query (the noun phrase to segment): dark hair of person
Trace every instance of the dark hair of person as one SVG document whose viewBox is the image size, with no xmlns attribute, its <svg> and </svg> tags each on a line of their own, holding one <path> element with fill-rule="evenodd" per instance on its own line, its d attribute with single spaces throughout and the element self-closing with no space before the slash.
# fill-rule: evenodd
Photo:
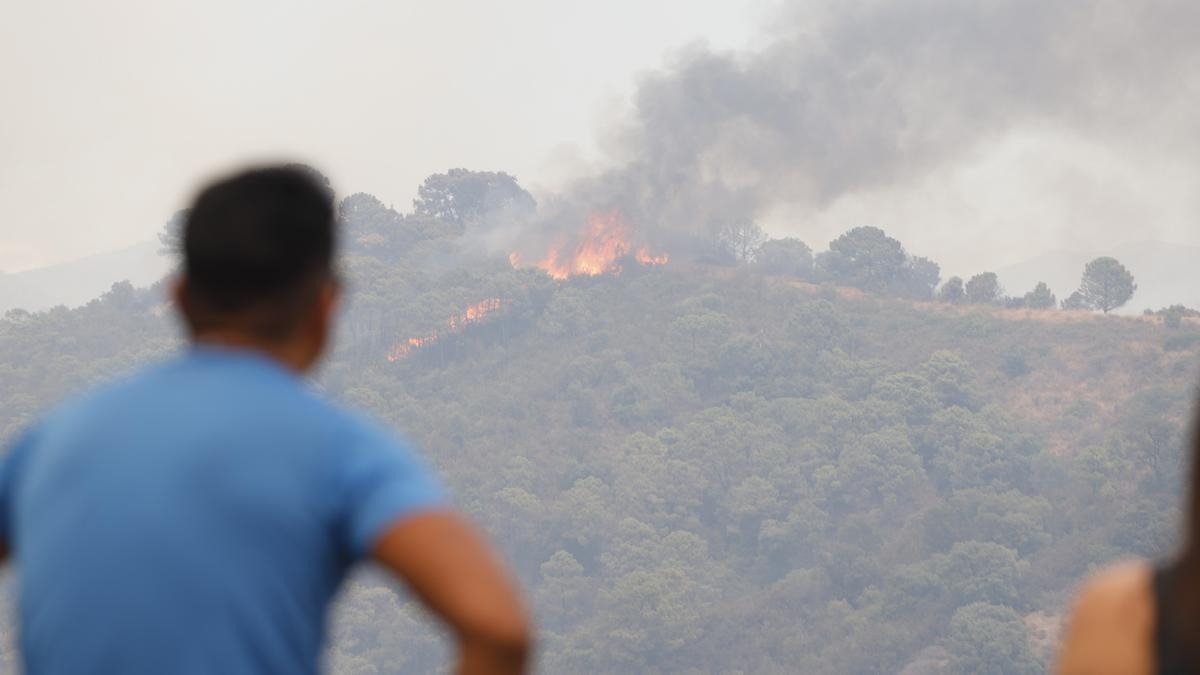
<svg viewBox="0 0 1200 675">
<path fill-rule="evenodd" d="M 1161 636 L 1167 641 L 1172 659 L 1200 672 L 1200 408 L 1198 406 L 1191 431 L 1190 471 L 1186 509 L 1184 513 L 1185 525 L 1184 545 L 1177 559 L 1167 570 L 1169 581 L 1169 593 L 1158 599 L 1165 604 L 1159 608 L 1160 622 L 1158 632 L 1169 626 L 1170 633 Z"/>
<path fill-rule="evenodd" d="M 218 328 L 238 328 L 266 340 L 283 339 L 297 326 L 324 285 L 334 279 L 333 264 L 336 246 L 335 215 L 330 189 L 313 178 L 315 171 L 296 165 L 252 169 L 205 187 L 195 200 L 184 227 L 183 247 L 189 317 L 192 329 L 197 332 Z"/>
</svg>

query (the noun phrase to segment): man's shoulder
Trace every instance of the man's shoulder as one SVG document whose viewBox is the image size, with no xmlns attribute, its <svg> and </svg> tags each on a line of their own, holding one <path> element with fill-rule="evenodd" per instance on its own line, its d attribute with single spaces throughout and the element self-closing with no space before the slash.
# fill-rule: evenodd
<svg viewBox="0 0 1200 675">
<path fill-rule="evenodd" d="M 53 406 L 28 425 L 28 429 L 71 428 L 72 423 L 94 419 L 98 422 L 119 420 L 132 411 L 140 415 L 156 407 L 194 406 L 207 417 L 222 409 L 252 409 L 262 422 L 277 418 L 289 426 L 328 439 L 335 445 L 395 446 L 408 450 L 413 446 L 406 439 L 366 412 L 338 402 L 295 377 L 261 364 L 234 364 L 232 371 L 239 374 L 227 378 L 184 353 L 155 362 L 96 385 Z"/>
<path fill-rule="evenodd" d="M 126 398 L 131 391 L 135 391 L 153 378 L 165 363 L 160 362 L 112 377 L 69 395 L 44 410 L 31 428 L 53 428 L 60 425 L 64 422 L 85 415 L 91 411 L 109 406 Z"/>
<path fill-rule="evenodd" d="M 218 401 L 231 406 L 280 405 L 298 420 L 321 420 L 338 414 L 334 407 L 297 380 L 280 377 L 257 377 L 252 374 L 223 375 L 219 369 L 206 368 L 185 352 L 148 363 L 128 372 L 116 375 L 64 399 L 46 410 L 35 422 L 36 426 L 46 428 L 67 428 L 74 422 L 86 421 L 101 422 L 105 419 L 120 423 L 129 414 L 152 416 L 156 408 L 180 409 L 192 405 L 207 415 Z"/>
<path fill-rule="evenodd" d="M 395 446 L 408 449 L 410 445 L 407 439 L 367 412 L 322 398 L 322 402 L 326 409 L 326 413 L 337 429 L 340 443 L 348 443 Z"/>
<path fill-rule="evenodd" d="M 214 354 L 207 351 L 194 350 L 146 366 L 95 391 L 95 401 L 146 399 L 172 406 L 192 404 L 218 410 L 228 407 L 254 410 L 258 414 L 269 414 L 272 408 L 291 416 L 295 422 L 310 421 L 324 421 L 338 416 L 337 409 L 305 383 L 303 379 L 267 358 L 246 353 L 226 353 Z"/>
</svg>

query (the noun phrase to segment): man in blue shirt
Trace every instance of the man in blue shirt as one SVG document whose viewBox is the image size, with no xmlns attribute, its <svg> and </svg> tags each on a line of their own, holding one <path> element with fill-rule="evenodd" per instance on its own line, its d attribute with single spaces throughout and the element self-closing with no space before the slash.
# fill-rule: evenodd
<svg viewBox="0 0 1200 675">
<path fill-rule="evenodd" d="M 331 330 L 338 290 L 332 269 L 335 247 L 334 211 L 329 193 L 304 170 L 266 167 L 213 184 L 199 195 L 188 217 L 184 238 L 185 264 L 175 297 L 194 343 L 188 353 L 65 404 L 34 425 L 0 460 L 0 550 L 12 556 L 17 568 L 21 653 L 28 675 L 315 673 L 318 669 L 328 606 L 350 566 L 371 557 L 400 577 L 458 638 L 460 673 L 517 673 L 524 670 L 531 631 L 516 591 L 482 537 L 452 508 L 442 487 L 410 447 L 368 420 L 323 401 L 301 379 L 322 354 Z"/>
</svg>

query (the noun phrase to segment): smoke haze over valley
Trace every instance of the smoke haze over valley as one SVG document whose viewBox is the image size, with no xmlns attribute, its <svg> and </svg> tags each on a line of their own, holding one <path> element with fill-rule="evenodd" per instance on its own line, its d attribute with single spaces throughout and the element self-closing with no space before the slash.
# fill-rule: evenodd
<svg viewBox="0 0 1200 675">
<path fill-rule="evenodd" d="M 789 3 L 719 11 L 702 3 L 667 4 L 652 14 L 617 4 L 561 26 L 570 43 L 554 43 L 554 57 L 579 73 L 604 73 L 605 89 L 544 85 L 531 95 L 538 71 L 518 80 L 522 65 L 548 58 L 543 38 L 514 47 L 504 75 L 470 69 L 474 62 L 445 61 L 445 77 L 463 87 L 457 94 L 421 81 L 407 85 L 427 109 L 452 111 L 461 140 L 415 141 L 421 130 L 446 126 L 410 116 L 406 96 L 383 98 L 383 63 L 402 76 L 434 77 L 437 63 L 417 68 L 410 53 L 381 41 L 338 52 L 357 27 L 484 20 L 485 10 L 464 4 L 440 14 L 392 12 L 379 5 L 307 3 L 286 17 L 268 12 L 248 15 L 227 56 L 200 58 L 190 36 L 171 55 L 179 70 L 159 70 L 136 56 L 194 19 L 202 34 L 244 10 L 217 2 L 204 18 L 132 6 L 128 13 L 90 18 L 102 23 L 146 14 L 147 32 L 134 35 L 128 53 L 104 58 L 92 66 L 112 90 L 89 88 L 89 115 L 107 115 L 134 72 L 155 80 L 115 129 L 153 115 L 154 125 L 102 141 L 69 112 L 50 118 L 36 114 L 40 107 L 65 105 L 37 69 L 56 79 L 74 54 L 71 44 L 57 44 L 55 60 L 26 45 L 55 24 L 45 10 L 13 8 L 5 45 L 19 54 L 0 67 L 15 121 L 0 132 L 8 136 L 0 201 L 10 216 L 0 228 L 0 268 L 10 272 L 126 246 L 149 238 L 185 199 L 195 177 L 245 159 L 285 155 L 320 165 L 346 188 L 365 189 L 396 205 L 407 204 L 420 177 L 450 166 L 513 171 L 547 209 L 546 217 L 579 226 L 588 209 L 618 204 L 653 238 L 704 231 L 731 217 L 754 217 L 773 235 L 795 235 L 816 246 L 859 224 L 882 227 L 954 275 L 1002 267 L 1054 250 L 1093 250 L 1146 239 L 1200 246 L 1196 151 L 1197 53 L 1186 26 L 1196 25 L 1195 6 L 1180 2 L 993 2 L 971 5 L 940 0 Z M 221 115 L 237 113 L 232 136 L 190 115 L 166 115 L 189 101 L 217 109 L 232 95 L 245 101 Z M 512 5 L 513 30 L 543 36 L 557 17 L 533 2 Z M 569 98 L 575 126 L 547 124 L 526 105 Z M 633 46 L 592 43 L 611 25 L 619 36 L 636 24 L 647 26 Z M 300 35 L 316 35 L 339 55 L 315 67 Z M 93 192 L 100 167 L 127 178 L 121 190 L 106 189 L 103 204 Z M 252 44 L 274 26 L 288 27 L 268 60 Z M 52 137 L 80 151 L 39 154 L 30 140 Z M 350 98 L 332 109 L 311 91 L 334 84 Z M 253 110 L 257 77 L 272 82 L 272 97 Z M 69 199 L 54 199 L 52 175 L 77 186 Z M 168 146 L 173 167 L 153 176 L 136 167 L 163 163 Z M 518 116 L 474 100 L 499 95 Z M 273 106 L 295 100 L 279 126 Z M 81 6 L 63 19 L 73 24 L 89 19 Z M 476 78 L 513 85 L 503 95 Z M 97 39 L 80 26 L 79 49 Z M 189 82 L 185 96 L 171 82 Z M 457 144 L 478 138 L 470 152 Z"/>
</svg>

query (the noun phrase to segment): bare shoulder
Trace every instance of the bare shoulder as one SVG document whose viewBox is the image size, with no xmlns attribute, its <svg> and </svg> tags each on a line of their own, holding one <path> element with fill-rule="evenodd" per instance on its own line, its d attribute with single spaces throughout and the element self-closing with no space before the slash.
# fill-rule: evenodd
<svg viewBox="0 0 1200 675">
<path fill-rule="evenodd" d="M 1105 569 L 1088 580 L 1080 589 L 1068 623 L 1057 670 L 1064 675 L 1079 673 L 1149 673 L 1153 666 L 1152 639 L 1155 617 L 1151 566 L 1144 562 L 1128 562 Z"/>
</svg>

